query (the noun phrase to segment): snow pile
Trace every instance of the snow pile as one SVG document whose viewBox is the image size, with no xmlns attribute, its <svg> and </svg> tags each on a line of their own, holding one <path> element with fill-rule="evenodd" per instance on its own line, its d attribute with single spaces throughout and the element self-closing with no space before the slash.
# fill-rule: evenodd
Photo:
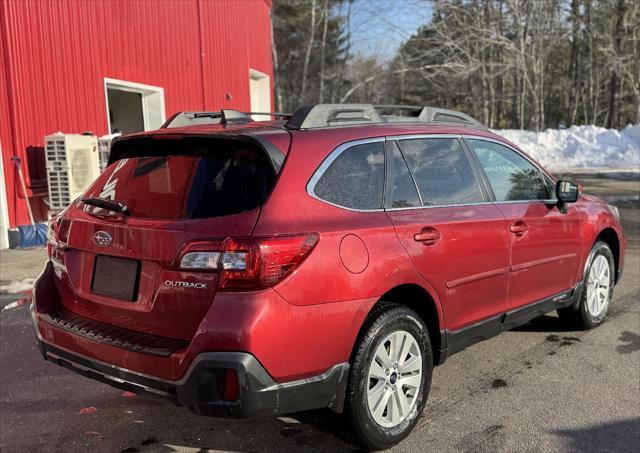
<svg viewBox="0 0 640 453">
<path fill-rule="evenodd" d="M 539 132 L 516 130 L 496 130 L 495 132 L 517 145 L 547 168 L 555 170 L 572 168 L 603 167 L 640 170 L 640 124 L 628 126 L 621 131 L 593 126 L 573 126 L 567 129 L 549 129 Z"/>
</svg>

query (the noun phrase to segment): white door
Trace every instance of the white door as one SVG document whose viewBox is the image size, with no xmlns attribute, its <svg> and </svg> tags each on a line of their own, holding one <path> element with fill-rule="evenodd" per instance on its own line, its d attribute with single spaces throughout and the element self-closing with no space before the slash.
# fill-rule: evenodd
<svg viewBox="0 0 640 453">
<path fill-rule="evenodd" d="M 105 78 L 105 95 L 107 111 L 107 122 L 110 134 L 119 132 L 124 134 L 141 131 L 159 129 L 165 120 L 164 92 L 163 88 L 120 80 Z"/>
<path fill-rule="evenodd" d="M 251 112 L 271 112 L 271 89 L 269 76 L 261 72 L 251 69 L 250 70 L 250 96 Z M 257 121 L 263 121 L 270 120 L 272 117 L 265 115 L 252 115 L 252 118 Z"/>
<path fill-rule="evenodd" d="M 8 214 L 8 206 L 6 196 L 5 181 L 2 155 L 2 145 L 0 142 L 0 250 L 5 249 L 9 247 L 8 236 L 9 221 Z"/>
</svg>

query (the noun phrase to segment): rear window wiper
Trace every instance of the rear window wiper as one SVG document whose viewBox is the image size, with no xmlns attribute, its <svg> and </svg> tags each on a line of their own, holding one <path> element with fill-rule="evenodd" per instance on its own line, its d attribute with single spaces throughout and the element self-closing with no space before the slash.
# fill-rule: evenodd
<svg viewBox="0 0 640 453">
<path fill-rule="evenodd" d="M 131 214 L 128 208 L 124 203 L 113 201 L 106 199 L 94 197 L 84 198 L 81 200 L 84 204 L 101 208 L 117 213 L 119 213 L 125 216 L 129 216 Z"/>
</svg>

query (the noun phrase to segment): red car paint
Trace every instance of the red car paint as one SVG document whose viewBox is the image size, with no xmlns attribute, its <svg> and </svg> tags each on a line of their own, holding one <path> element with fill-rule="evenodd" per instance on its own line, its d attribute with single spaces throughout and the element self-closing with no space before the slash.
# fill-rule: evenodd
<svg viewBox="0 0 640 453">
<path fill-rule="evenodd" d="M 133 137 L 165 136 L 170 141 L 193 135 L 222 137 L 243 134 L 271 143 L 286 159 L 273 189 L 261 207 L 235 215 L 197 220 L 162 220 L 131 217 L 127 220 L 98 218 L 84 211 L 79 203 L 71 206 L 56 219 L 57 242 L 51 253 L 57 277 L 40 279 L 35 290 L 76 315 L 134 331 L 183 340 L 189 345 L 165 358 L 137 352 L 71 333 L 47 322 L 41 315 L 49 308 L 45 302 L 35 303 L 34 316 L 39 337 L 47 343 L 94 360 L 161 379 L 177 381 L 184 377 L 198 354 L 207 351 L 238 351 L 252 353 L 277 383 L 319 375 L 337 363 L 348 362 L 359 331 L 372 306 L 394 289 L 411 287 L 422 292 L 435 317 L 429 321 L 440 331 L 456 331 L 572 288 L 582 277 L 586 258 L 596 239 L 606 231 L 617 241 L 617 270 L 623 268 L 625 241 L 620 225 L 603 202 L 584 194 L 565 214 L 543 202 L 497 203 L 404 210 L 353 211 L 329 204 L 309 195 L 306 188 L 311 176 L 334 149 L 348 142 L 371 138 L 437 134 L 484 137 L 518 148 L 491 132 L 464 127 L 408 124 L 390 124 L 290 132 L 275 122 L 258 125 L 198 126 L 145 133 Z M 219 271 L 183 270 L 177 265 L 186 251 L 203 243 L 218 251 L 227 237 L 267 238 L 292 234 L 317 234 L 317 243 L 299 265 L 275 286 L 249 290 L 219 288 Z M 96 254 L 124 257 L 141 261 L 137 300 L 133 303 L 95 294 L 90 287 Z M 107 231 L 113 242 L 106 248 L 91 241 L 97 231 Z M 165 285 L 166 281 L 205 283 L 207 288 Z"/>
</svg>

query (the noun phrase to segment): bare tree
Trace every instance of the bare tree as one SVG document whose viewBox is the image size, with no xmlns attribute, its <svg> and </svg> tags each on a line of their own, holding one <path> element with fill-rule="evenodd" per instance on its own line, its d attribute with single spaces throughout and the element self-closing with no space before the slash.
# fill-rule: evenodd
<svg viewBox="0 0 640 453">
<path fill-rule="evenodd" d="M 271 42 L 273 64 L 274 80 L 275 101 L 275 106 L 277 111 L 282 111 L 283 107 L 282 91 L 282 87 L 279 78 L 279 72 L 280 74 L 279 66 L 278 53 L 274 35 L 273 18 L 272 11 L 270 11 Z"/>
<path fill-rule="evenodd" d="M 299 103 L 302 103 L 304 96 L 306 92 L 308 75 L 308 71 L 311 54 L 312 49 L 314 44 L 316 28 L 317 28 L 316 15 L 316 0 L 312 0 L 310 6 L 310 25 L 308 41 L 304 61 L 302 72 L 302 79 L 300 92 L 298 97 Z"/>
<path fill-rule="evenodd" d="M 618 115 L 618 100 L 620 88 L 620 82 L 622 70 L 622 65 L 620 60 L 622 47 L 622 38 L 624 31 L 624 18 L 626 7 L 625 0 L 618 0 L 616 5 L 616 19 L 615 28 L 612 41 L 613 59 L 610 78 L 608 110 L 606 125 L 611 128 L 616 120 Z"/>
<path fill-rule="evenodd" d="M 365 28 L 385 26 L 388 33 L 407 33 L 404 29 L 366 2 L 347 0 L 274 0 L 274 59 L 277 103 L 281 108 L 291 110 L 301 103 L 361 101 L 434 105 L 467 111 L 491 127 L 541 128 L 584 123 L 620 127 L 640 119 L 640 0 L 439 0 L 430 4 L 431 17 L 411 36 L 405 35 L 404 41 L 391 60 L 374 50 L 367 53 L 362 51 L 362 37 L 356 36 Z M 407 0 L 403 4 L 411 14 L 418 14 L 426 6 L 419 0 Z"/>
<path fill-rule="evenodd" d="M 321 45 L 320 68 L 320 75 L 318 99 L 320 103 L 324 102 L 325 74 L 325 69 L 326 47 L 327 36 L 329 17 L 329 0 L 324 0 L 323 13 L 323 29 Z"/>
</svg>

